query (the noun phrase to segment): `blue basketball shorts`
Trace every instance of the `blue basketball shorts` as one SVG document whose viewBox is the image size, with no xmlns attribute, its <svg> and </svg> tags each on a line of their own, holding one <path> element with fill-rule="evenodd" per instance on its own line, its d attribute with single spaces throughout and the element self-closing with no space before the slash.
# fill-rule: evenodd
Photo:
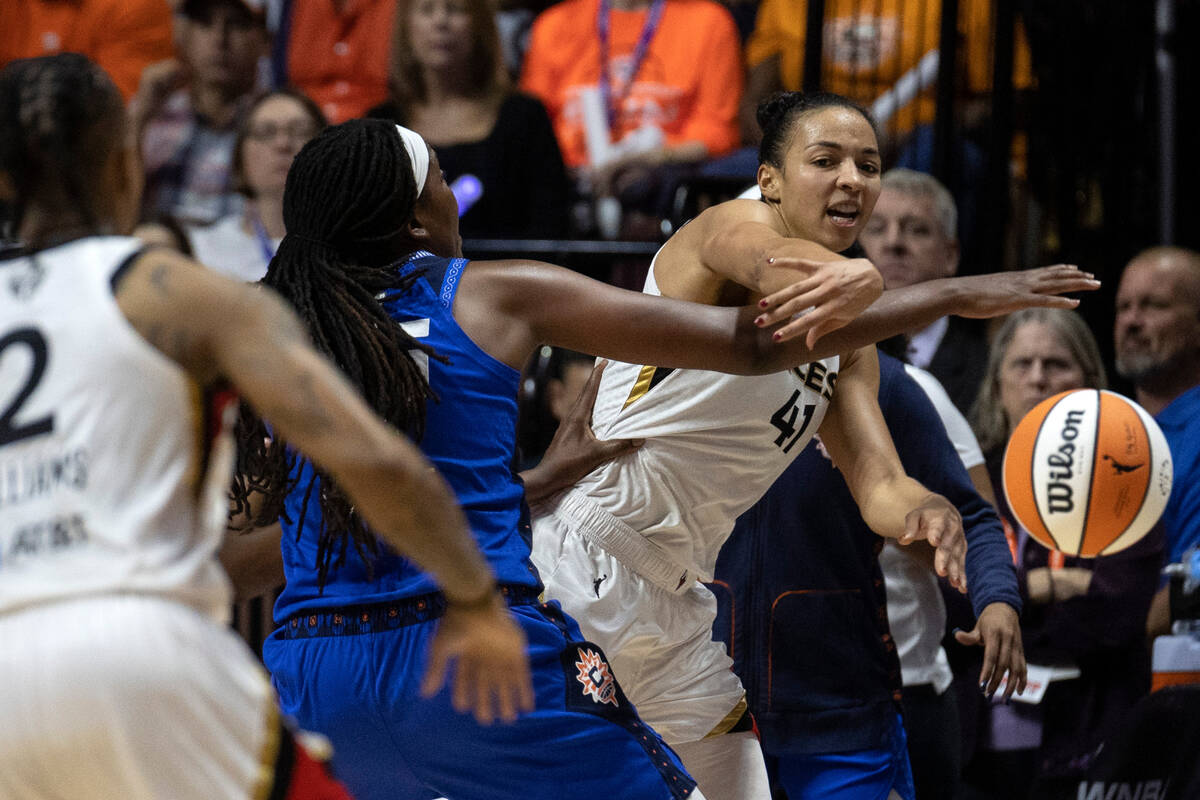
<svg viewBox="0 0 1200 800">
<path fill-rule="evenodd" d="M 907 739 L 900 717 L 897 713 L 884 748 L 817 754 L 785 754 L 769 759 L 774 778 L 785 790 L 790 800 L 886 800 L 893 789 L 903 800 L 915 800 L 915 791 L 907 747 Z"/>
<path fill-rule="evenodd" d="M 377 604 L 295 617 L 273 632 L 264 645 L 264 656 L 283 708 L 302 728 L 326 735 L 334 746 L 333 771 L 358 800 L 427 800 L 444 796 L 461 800 L 554 800 L 574 796 L 622 800 L 684 800 L 696 787 L 675 754 L 650 727 L 642 722 L 618 685 L 600 648 L 583 640 L 577 625 L 554 604 L 510 595 L 510 608 L 527 637 L 537 707 L 511 724 L 478 725 L 472 716 L 454 711 L 448 686 L 432 698 L 421 698 L 418 689 L 425 668 L 428 647 L 445 603 L 439 594 L 387 604 Z"/>
</svg>

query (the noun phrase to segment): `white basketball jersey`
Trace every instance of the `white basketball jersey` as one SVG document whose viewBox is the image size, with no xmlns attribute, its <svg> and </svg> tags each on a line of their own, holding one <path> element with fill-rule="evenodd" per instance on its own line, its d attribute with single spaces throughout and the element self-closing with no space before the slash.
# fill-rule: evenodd
<svg viewBox="0 0 1200 800">
<path fill-rule="evenodd" d="M 185 372 L 141 337 L 117 308 L 112 285 L 113 275 L 139 250 L 140 242 L 128 237 L 92 237 L 0 262 L 0 612 L 67 597 L 99 593 L 150 593 L 171 596 L 221 620 L 228 614 L 229 582 L 215 559 L 227 506 L 226 495 L 232 463 L 232 442 L 226 430 L 235 404 L 227 403 L 217 425 L 209 432 L 201 391 Z M 207 453 L 206 433 L 222 445 Z"/>
<path fill-rule="evenodd" d="M 702 580 L 711 579 L 718 551 L 732 530 L 736 518 L 760 498 L 818 430 L 834 389 L 840 359 L 833 357 L 767 376 L 737 376 L 702 370 L 668 369 L 612 361 L 604 371 L 593 417 L 594 432 L 599 439 L 646 439 L 645 444 L 634 453 L 599 467 L 576 485 L 590 500 L 646 537 L 680 566 L 691 570 Z M 659 295 L 652 262 L 644 289 L 645 293 Z"/>
</svg>

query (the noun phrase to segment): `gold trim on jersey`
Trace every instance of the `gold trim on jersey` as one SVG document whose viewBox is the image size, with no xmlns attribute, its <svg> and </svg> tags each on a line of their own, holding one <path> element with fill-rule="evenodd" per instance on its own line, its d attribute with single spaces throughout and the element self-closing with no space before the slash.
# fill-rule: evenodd
<svg viewBox="0 0 1200 800">
<path fill-rule="evenodd" d="M 649 365 L 641 367 L 637 379 L 633 385 L 629 395 L 622 408 L 624 410 L 647 393 L 651 387 L 653 378 L 657 367 Z"/>
<path fill-rule="evenodd" d="M 747 702 L 744 695 L 735 706 L 704 738 L 709 738 L 724 734 L 730 731 L 746 713 L 748 708 Z"/>
<path fill-rule="evenodd" d="M 283 730 L 274 690 L 267 691 L 264 711 L 265 723 L 265 737 L 258 759 L 258 775 L 252 795 L 252 800 L 267 800 L 274 789 L 277 779 L 289 777 L 276 774 L 276 767 L 280 749 Z M 296 746 L 300 746 L 297 741 Z"/>
<path fill-rule="evenodd" d="M 189 400 L 188 407 L 191 414 L 192 430 L 192 452 L 189 459 L 189 466 L 185 481 L 191 488 L 193 498 L 199 498 L 203 485 L 203 480 L 206 470 L 207 455 L 206 438 L 207 403 L 206 392 L 197 382 L 189 378 L 187 382 Z"/>
</svg>

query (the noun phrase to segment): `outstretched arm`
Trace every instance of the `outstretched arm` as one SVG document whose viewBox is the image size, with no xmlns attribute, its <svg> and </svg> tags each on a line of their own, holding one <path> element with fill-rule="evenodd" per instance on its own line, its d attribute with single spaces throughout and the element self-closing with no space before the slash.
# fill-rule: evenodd
<svg viewBox="0 0 1200 800">
<path fill-rule="evenodd" d="M 472 707 L 479 719 L 514 718 L 517 708 L 531 708 L 532 698 L 523 637 L 496 591 L 490 568 L 477 548 L 451 491 L 420 451 L 373 414 L 346 379 L 330 363 L 313 350 L 299 321 L 268 289 L 243 285 L 215 274 L 181 256 L 160 249 L 141 256 L 121 280 L 116 301 L 135 330 L 204 385 L 219 377 L 227 378 L 280 435 L 329 472 L 345 490 L 373 530 L 391 546 L 432 574 L 447 596 L 449 608 L 430 659 L 433 670 L 449 656 L 458 658 L 454 698 L 460 708 Z M 426 688 L 436 690 L 444 677 L 440 672 L 429 679 Z"/>
<path fill-rule="evenodd" d="M 962 592 L 966 590 L 964 563 L 966 544 L 961 518 L 954 506 L 942 496 L 932 492 L 906 474 L 878 404 L 879 376 L 877 355 L 873 346 L 856 351 L 845 359 L 839 370 L 837 390 L 820 428 L 820 437 L 835 465 L 841 472 L 867 525 L 879 535 L 898 539 L 902 545 L 923 539 L 935 548 L 934 569 Z"/>
<path fill-rule="evenodd" d="M 972 318 L 993 318 L 1031 307 L 1075 308 L 1079 300 L 1060 296 L 1068 293 L 1097 290 L 1101 284 L 1092 274 L 1080 271 L 1076 266 L 1059 264 L 1035 269 L 938 279 L 888 291 L 852 322 L 822 339 L 821 348 L 837 346 L 852 349 L 927 326 L 940 317 L 952 314 Z M 768 327 L 788 320 L 811 305 L 802 293 L 803 285 L 797 284 L 763 299 L 759 324 Z M 809 331 L 802 316 L 773 332 L 778 342 L 793 339 Z"/>
</svg>

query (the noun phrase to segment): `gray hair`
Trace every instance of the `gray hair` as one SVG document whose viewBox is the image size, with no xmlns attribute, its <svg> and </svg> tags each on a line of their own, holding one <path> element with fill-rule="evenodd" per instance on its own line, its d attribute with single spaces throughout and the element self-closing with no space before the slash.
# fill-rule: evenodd
<svg viewBox="0 0 1200 800">
<path fill-rule="evenodd" d="M 991 341 L 986 372 L 970 414 L 970 421 L 983 451 L 987 453 L 1006 446 L 1013 425 L 1020 420 L 1009 421 L 1000 399 L 1000 383 L 1003 361 L 1015 335 L 1022 326 L 1031 323 L 1042 323 L 1051 328 L 1067 348 L 1084 374 L 1083 388 L 1106 389 L 1108 384 L 1106 373 L 1094 335 L 1080 316 L 1071 310 L 1051 308 L 1030 308 L 1018 311 L 1008 316 Z"/>
<path fill-rule="evenodd" d="M 940 181 L 931 175 L 906 168 L 893 168 L 882 175 L 882 189 L 891 189 L 906 195 L 927 197 L 932 200 L 935 214 L 945 237 L 951 240 L 957 241 L 957 209 L 953 195 Z"/>
</svg>

